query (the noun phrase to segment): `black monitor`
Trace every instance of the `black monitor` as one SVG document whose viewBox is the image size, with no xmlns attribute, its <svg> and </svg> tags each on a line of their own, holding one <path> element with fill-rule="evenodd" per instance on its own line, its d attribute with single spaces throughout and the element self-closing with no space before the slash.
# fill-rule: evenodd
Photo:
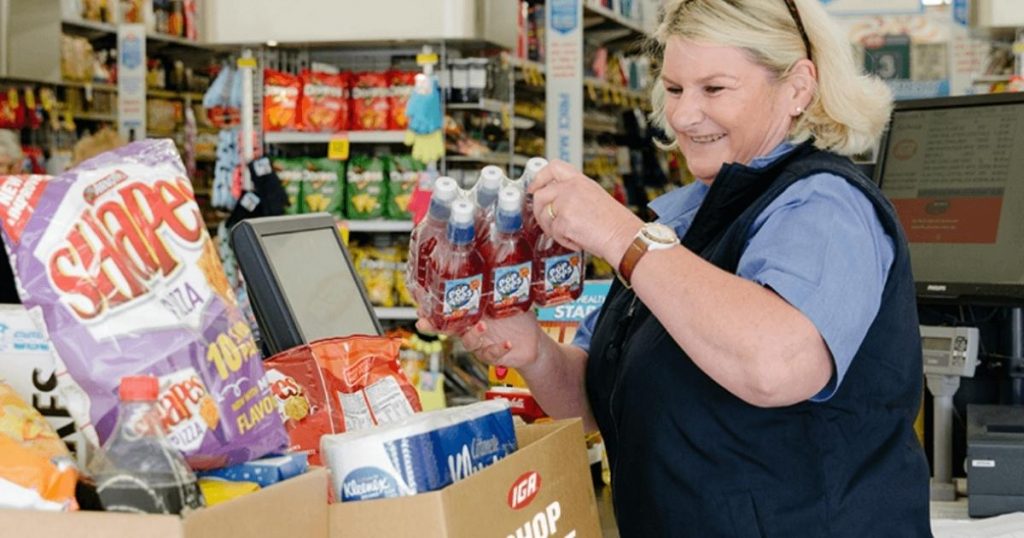
<svg viewBox="0 0 1024 538">
<path fill-rule="evenodd" d="M 897 102 L 879 152 L 875 178 L 885 195 L 892 201 L 908 239 L 918 298 L 924 302 L 948 302 L 1002 305 L 1024 304 L 1024 94 L 1016 93 L 903 101 Z"/>
<path fill-rule="evenodd" d="M 334 218 L 324 212 L 317 214 L 256 218 L 242 221 L 231 230 L 231 243 L 244 279 L 264 343 L 271 354 L 322 338 L 360 334 L 380 335 L 382 330 L 362 283 L 354 271 L 351 259 L 339 235 Z"/>
</svg>

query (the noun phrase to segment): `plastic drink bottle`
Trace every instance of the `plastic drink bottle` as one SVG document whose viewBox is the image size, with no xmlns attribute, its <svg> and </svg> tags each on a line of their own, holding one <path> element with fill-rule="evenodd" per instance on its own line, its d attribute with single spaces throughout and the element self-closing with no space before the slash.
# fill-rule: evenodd
<svg viewBox="0 0 1024 538">
<path fill-rule="evenodd" d="M 430 256 L 439 238 L 444 238 L 452 204 L 458 194 L 459 189 L 455 180 L 449 177 L 441 176 L 435 181 L 427 216 L 416 227 L 412 232 L 410 238 L 409 258 L 407 268 L 407 286 L 417 303 L 423 303 L 428 285 L 428 272 Z"/>
<path fill-rule="evenodd" d="M 485 245 L 484 254 L 487 270 L 484 287 L 485 307 L 486 314 L 493 318 L 507 317 L 528 310 L 532 303 L 531 293 L 533 256 L 533 248 L 523 232 L 522 225 L 522 191 L 509 185 L 500 191 L 495 218 L 495 226 L 491 241 Z"/>
<path fill-rule="evenodd" d="M 505 175 L 501 168 L 493 165 L 488 165 L 481 170 L 480 175 L 475 191 L 477 210 L 476 229 L 477 243 L 480 248 L 490 240 L 492 225 L 494 221 L 494 208 L 505 179 Z"/>
<path fill-rule="evenodd" d="M 159 409 L 156 403 L 159 391 L 158 380 L 152 376 L 130 376 L 122 378 L 119 391 L 120 403 L 118 417 L 113 432 L 104 445 L 102 453 L 93 464 L 99 498 L 105 510 L 126 512 L 174 514 L 204 506 L 204 501 L 195 477 L 183 457 L 166 439 Z"/>
<path fill-rule="evenodd" d="M 541 229 L 535 220 L 533 208 L 533 195 L 526 192 L 536 174 L 549 163 L 546 159 L 539 157 L 535 157 L 528 160 L 524 168 L 524 171 L 518 182 L 525 194 L 524 200 L 523 217 L 523 228 L 528 240 L 533 244 L 541 233 Z"/>
<path fill-rule="evenodd" d="M 540 306 L 546 307 L 576 300 L 581 295 L 583 286 L 583 253 L 566 248 L 546 234 L 542 232 L 537 239 L 534 249 L 533 282 L 533 300 Z"/>
<path fill-rule="evenodd" d="M 479 321 L 483 312 L 483 276 L 486 269 L 483 257 L 475 247 L 475 205 L 471 202 L 459 199 L 453 202 L 445 239 L 440 240 L 430 255 L 430 321 L 439 331 L 453 333 L 461 332 Z"/>
</svg>

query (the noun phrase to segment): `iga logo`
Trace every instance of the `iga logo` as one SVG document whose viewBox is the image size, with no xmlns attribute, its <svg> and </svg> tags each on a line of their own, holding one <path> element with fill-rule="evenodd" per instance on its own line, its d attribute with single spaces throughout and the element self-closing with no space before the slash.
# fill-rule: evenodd
<svg viewBox="0 0 1024 538">
<path fill-rule="evenodd" d="M 541 477 L 535 470 L 524 474 L 515 481 L 509 491 L 508 496 L 508 505 L 514 510 L 518 510 L 526 507 L 537 497 L 541 484 Z"/>
<path fill-rule="evenodd" d="M 517 271 L 510 271 L 499 278 L 495 284 L 496 291 L 503 296 L 508 296 L 512 295 L 522 287 L 524 283 L 524 279 Z"/>
<path fill-rule="evenodd" d="M 547 275 L 548 279 L 553 286 L 563 285 L 569 283 L 573 278 L 575 274 L 575 269 L 571 263 L 567 260 L 559 260 L 552 265 L 548 270 Z"/>
<path fill-rule="evenodd" d="M 453 286 L 446 294 L 446 302 L 450 305 L 452 309 L 458 309 L 467 305 L 474 298 L 474 292 L 470 285 L 465 283 L 464 283 Z"/>
</svg>

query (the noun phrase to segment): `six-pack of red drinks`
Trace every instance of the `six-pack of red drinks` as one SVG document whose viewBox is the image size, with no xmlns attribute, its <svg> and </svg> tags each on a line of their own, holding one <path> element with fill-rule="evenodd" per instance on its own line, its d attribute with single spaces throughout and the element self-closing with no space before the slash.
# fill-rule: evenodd
<svg viewBox="0 0 1024 538">
<path fill-rule="evenodd" d="M 422 311 L 441 332 L 457 333 L 465 330 L 484 317 L 501 318 L 527 311 L 534 305 L 551 306 L 579 298 L 583 282 L 583 253 L 566 248 L 545 233 L 534 218 L 532 196 L 526 190 L 536 174 L 548 164 L 542 157 L 528 160 L 522 177 L 510 180 L 498 166 L 483 167 L 476 184 L 469 190 L 462 190 L 452 178 L 440 177 L 435 182 L 427 215 L 414 229 L 410 241 L 408 284 Z"/>
</svg>

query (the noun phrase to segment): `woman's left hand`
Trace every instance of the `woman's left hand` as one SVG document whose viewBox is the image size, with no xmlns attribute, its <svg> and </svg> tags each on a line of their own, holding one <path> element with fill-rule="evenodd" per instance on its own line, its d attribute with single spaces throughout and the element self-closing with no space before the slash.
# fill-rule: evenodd
<svg viewBox="0 0 1024 538">
<path fill-rule="evenodd" d="M 531 183 L 529 190 L 533 195 L 533 208 L 535 218 L 543 230 L 561 244 L 575 250 L 584 250 L 596 255 L 616 266 L 643 222 L 628 209 L 609 195 L 600 184 L 581 173 L 566 162 L 555 160 L 540 171 Z"/>
</svg>

